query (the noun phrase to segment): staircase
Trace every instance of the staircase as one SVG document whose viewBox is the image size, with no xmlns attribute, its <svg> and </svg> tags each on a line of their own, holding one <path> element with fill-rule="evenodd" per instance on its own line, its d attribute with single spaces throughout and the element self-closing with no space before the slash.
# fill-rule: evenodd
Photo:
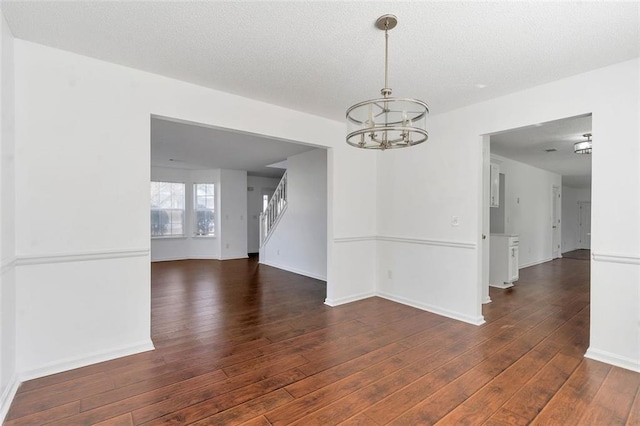
<svg viewBox="0 0 640 426">
<path fill-rule="evenodd" d="M 287 205 L 287 172 L 285 172 L 274 193 L 271 198 L 265 211 L 260 214 L 260 248 L 266 243 L 286 209 Z"/>
</svg>

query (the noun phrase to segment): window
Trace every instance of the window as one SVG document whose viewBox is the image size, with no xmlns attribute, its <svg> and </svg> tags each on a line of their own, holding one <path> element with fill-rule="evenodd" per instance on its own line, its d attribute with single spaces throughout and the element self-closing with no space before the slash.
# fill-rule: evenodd
<svg viewBox="0 0 640 426">
<path fill-rule="evenodd" d="M 151 182 L 151 237 L 174 236 L 184 236 L 184 231 L 185 191 L 185 184 L 181 183 L 159 182 Z"/>
<path fill-rule="evenodd" d="M 196 236 L 215 236 L 215 207 L 214 184 L 209 184 L 198 183 L 194 185 L 194 207 L 196 215 Z"/>
</svg>

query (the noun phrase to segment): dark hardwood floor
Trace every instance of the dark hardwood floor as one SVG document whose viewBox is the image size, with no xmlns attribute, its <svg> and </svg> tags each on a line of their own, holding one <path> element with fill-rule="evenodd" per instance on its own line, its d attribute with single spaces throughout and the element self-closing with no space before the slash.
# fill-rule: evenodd
<svg viewBox="0 0 640 426">
<path fill-rule="evenodd" d="M 591 255 L 591 251 L 588 249 L 575 249 L 577 250 L 570 251 L 562 254 L 562 257 L 565 258 L 569 259 L 569 258 L 573 259 L 584 260 L 590 260 Z"/>
<path fill-rule="evenodd" d="M 582 358 L 588 346 L 589 320 L 589 262 L 564 258 L 521 270 L 520 281 L 510 290 L 491 289 L 492 303 L 483 307 L 487 324 L 477 327 L 375 297 L 335 308 L 324 306 L 325 283 L 257 264 L 255 259 L 231 261 L 185 261 L 152 264 L 152 336 L 157 349 L 23 383 L 8 414 L 6 424 L 107 425 L 156 424 L 274 425 L 285 424 L 414 425 L 419 424 L 520 425 L 597 425 L 640 424 L 640 374 Z"/>
</svg>

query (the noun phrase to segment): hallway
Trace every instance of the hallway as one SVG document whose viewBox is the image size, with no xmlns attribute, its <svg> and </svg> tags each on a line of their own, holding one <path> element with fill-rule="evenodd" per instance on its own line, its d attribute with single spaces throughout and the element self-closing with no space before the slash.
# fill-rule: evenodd
<svg viewBox="0 0 640 426">
<path fill-rule="evenodd" d="M 152 333 L 156 350 L 30 381 L 20 387 L 5 424 L 83 425 L 100 423 L 114 425 L 171 423 L 176 424 L 331 424 L 457 424 L 636 424 L 640 424 L 640 374 L 583 358 L 588 345 L 589 321 L 589 261 L 574 259 L 561 259 L 521 270 L 515 287 L 505 290 L 491 288 L 492 303 L 484 306 L 485 325 L 476 327 L 376 297 L 333 308 L 323 305 L 326 283 L 259 264 L 254 258 L 245 260 L 161 262 L 152 264 Z"/>
</svg>

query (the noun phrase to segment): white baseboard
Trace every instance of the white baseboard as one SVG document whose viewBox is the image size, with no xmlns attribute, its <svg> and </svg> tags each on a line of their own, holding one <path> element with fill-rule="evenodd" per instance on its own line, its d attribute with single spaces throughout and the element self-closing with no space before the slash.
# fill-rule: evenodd
<svg viewBox="0 0 640 426">
<path fill-rule="evenodd" d="M 243 257 L 228 257 L 223 259 L 217 256 L 195 255 L 197 256 L 179 257 L 174 257 L 152 258 L 151 263 L 156 262 L 176 261 L 189 260 L 225 260 L 241 258 Z M 246 254 L 243 258 L 247 258 Z"/>
<path fill-rule="evenodd" d="M 548 262 L 554 260 L 553 258 L 548 258 L 540 260 L 539 260 L 527 263 L 519 266 L 519 269 L 521 269 L 537 265 Z"/>
<path fill-rule="evenodd" d="M 163 257 L 161 258 L 152 258 L 151 261 L 152 263 L 157 262 L 175 261 L 188 260 L 188 258 L 184 257 Z"/>
<path fill-rule="evenodd" d="M 171 257 L 155 258 L 151 259 L 151 262 L 181 261 L 184 260 L 225 260 L 244 259 L 249 258 L 247 254 L 242 255 L 241 253 L 236 255 L 228 255 L 223 257 L 211 256 L 202 256 L 196 255 L 198 256 L 180 257 Z"/>
<path fill-rule="evenodd" d="M 219 257 L 219 260 L 227 260 L 244 259 L 248 258 L 248 254 L 246 253 L 238 253 L 236 254 L 231 254 Z"/>
<path fill-rule="evenodd" d="M 485 323 L 484 316 L 473 317 L 450 311 L 405 298 L 391 295 L 383 292 L 368 292 L 337 299 L 326 299 L 325 304 L 332 307 L 341 305 L 376 296 L 398 303 L 413 307 L 439 315 L 474 325 L 481 325 Z"/>
<path fill-rule="evenodd" d="M 13 400 L 21 383 L 25 381 L 34 379 L 102 362 L 155 349 L 151 340 L 147 340 L 139 343 L 106 351 L 97 352 L 79 357 L 75 357 L 52 363 L 30 370 L 17 373 L 12 376 L 11 380 L 0 397 L 0 424 L 4 421 Z"/>
<path fill-rule="evenodd" d="M 513 287 L 514 285 L 515 284 L 511 283 L 493 284 L 490 283 L 489 286 L 492 287 L 502 289 L 507 289 Z"/>
<path fill-rule="evenodd" d="M 443 309 L 402 297 L 396 296 L 382 292 L 378 292 L 376 295 L 383 298 L 399 303 L 417 308 L 426 311 L 443 316 L 457 320 L 474 325 L 480 325 L 485 323 L 484 317 L 481 315 L 477 317 L 473 317 L 456 312 Z"/>
<path fill-rule="evenodd" d="M 2 424 L 8 413 L 11 404 L 16 394 L 21 382 L 15 373 L 11 378 L 4 391 L 0 397 L 0 424 Z"/>
<path fill-rule="evenodd" d="M 596 349 L 590 347 L 585 354 L 585 357 L 591 359 L 609 364 L 626 369 L 636 372 L 640 373 L 640 360 L 636 360 L 629 358 L 620 356 L 609 352 Z"/>
<path fill-rule="evenodd" d="M 332 299 L 326 298 L 324 303 L 329 306 L 334 307 L 345 304 L 357 301 L 376 296 L 375 292 L 366 292 L 368 293 L 363 293 L 351 296 L 336 299 Z"/>
<path fill-rule="evenodd" d="M 260 263 L 265 265 L 301 275 L 316 279 L 323 281 L 327 281 L 326 275 L 324 276 L 295 268 L 285 265 L 278 264 L 271 262 L 260 260 Z"/>
<path fill-rule="evenodd" d="M 156 349 L 151 340 L 141 342 L 114 349 L 86 354 L 78 357 L 73 357 L 47 364 L 37 368 L 25 371 L 19 372 L 19 376 L 20 382 L 22 382 L 82 367 L 89 365 L 143 352 Z"/>
</svg>

